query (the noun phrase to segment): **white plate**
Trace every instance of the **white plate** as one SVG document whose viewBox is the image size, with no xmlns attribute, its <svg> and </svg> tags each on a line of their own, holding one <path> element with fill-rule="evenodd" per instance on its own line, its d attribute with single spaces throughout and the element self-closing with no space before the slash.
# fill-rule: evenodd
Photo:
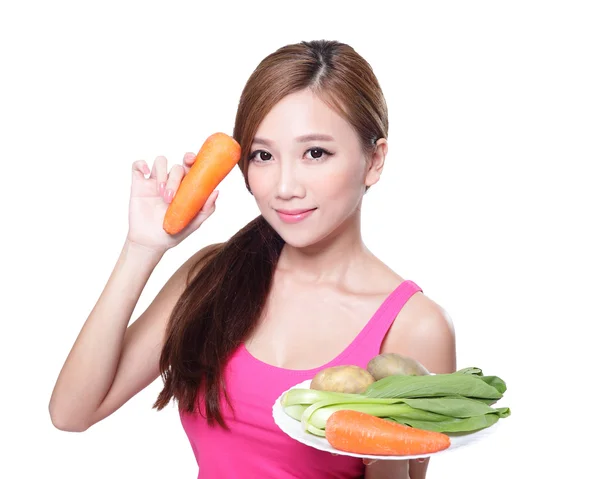
<svg viewBox="0 0 600 479">
<path fill-rule="evenodd" d="M 292 438 L 306 445 L 317 449 L 335 454 L 363 458 L 393 460 L 403 460 L 426 457 L 434 455 L 439 455 L 478 442 L 494 432 L 502 419 L 490 427 L 471 433 L 448 433 L 451 443 L 450 447 L 442 451 L 434 453 L 418 455 L 388 456 L 368 455 L 358 454 L 337 450 L 330 445 L 326 438 L 317 436 L 303 430 L 300 422 L 287 415 L 281 405 L 281 399 L 287 391 L 285 391 L 275 402 L 272 409 L 273 418 L 277 426 L 285 433 Z M 289 389 L 302 388 L 309 389 L 311 380 L 309 379 Z"/>
</svg>

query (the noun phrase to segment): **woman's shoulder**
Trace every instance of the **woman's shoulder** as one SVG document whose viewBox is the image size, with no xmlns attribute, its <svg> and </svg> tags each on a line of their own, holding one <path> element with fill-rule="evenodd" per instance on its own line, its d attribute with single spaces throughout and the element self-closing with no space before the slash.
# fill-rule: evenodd
<svg viewBox="0 0 600 479">
<path fill-rule="evenodd" d="M 224 243 L 213 243 L 206 246 L 202 248 L 196 252 L 188 259 L 188 263 L 189 263 L 195 266 L 197 265 L 200 266 L 206 263 L 210 259 L 223 247 Z"/>
<path fill-rule="evenodd" d="M 203 247 L 191 255 L 178 269 L 173 276 L 179 276 L 184 282 L 184 287 L 188 285 L 191 280 L 206 263 L 220 250 L 224 243 L 214 243 Z"/>
<path fill-rule="evenodd" d="M 411 357 L 419 361 L 431 372 L 441 373 L 454 371 L 456 367 L 455 334 L 453 321 L 447 311 L 438 303 L 423 292 L 419 291 L 412 295 L 399 312 L 388 332 L 382 346 L 382 352 L 393 352 Z M 398 275 L 399 282 L 407 281 Z"/>
<path fill-rule="evenodd" d="M 422 328 L 426 325 L 436 328 L 451 322 L 447 312 L 436 302 L 421 291 L 414 293 L 399 312 L 394 324 L 396 325 L 413 327 L 417 325 Z M 416 286 L 420 287 L 419 283 L 414 281 L 409 277 L 402 276 L 387 265 L 382 265 L 378 270 L 378 275 L 381 281 L 381 288 L 388 291 L 408 281 L 413 282 Z"/>
</svg>

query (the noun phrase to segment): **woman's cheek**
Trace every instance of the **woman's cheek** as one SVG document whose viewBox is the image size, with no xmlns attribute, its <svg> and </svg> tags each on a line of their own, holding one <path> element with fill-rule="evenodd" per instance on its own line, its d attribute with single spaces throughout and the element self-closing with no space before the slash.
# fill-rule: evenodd
<svg viewBox="0 0 600 479">
<path fill-rule="evenodd" d="M 252 193 L 256 200 L 258 201 L 265 197 L 268 192 L 269 178 L 268 171 L 259 171 L 262 169 L 259 167 L 253 167 L 251 166 L 248 171 L 248 182 Z"/>
<path fill-rule="evenodd" d="M 344 198 L 355 197 L 361 188 L 362 182 L 361 176 L 362 172 L 357 169 L 348 168 L 341 171 L 331 171 L 329 174 L 321 175 L 315 181 L 319 181 L 319 190 L 323 198 L 327 198 L 332 200 Z"/>
</svg>

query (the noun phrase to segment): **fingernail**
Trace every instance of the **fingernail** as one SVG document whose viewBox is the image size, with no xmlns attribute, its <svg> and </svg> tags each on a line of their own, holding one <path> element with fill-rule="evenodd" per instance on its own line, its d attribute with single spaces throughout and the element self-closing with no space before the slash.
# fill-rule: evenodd
<svg viewBox="0 0 600 479">
<path fill-rule="evenodd" d="M 166 184 L 165 182 L 161 182 L 159 185 L 159 194 L 162 195 L 163 195 L 163 194 Z"/>
<path fill-rule="evenodd" d="M 168 189 L 166 192 L 165 197 L 168 203 L 169 201 L 169 204 L 172 200 L 174 195 L 174 191 L 172 189 Z"/>
</svg>

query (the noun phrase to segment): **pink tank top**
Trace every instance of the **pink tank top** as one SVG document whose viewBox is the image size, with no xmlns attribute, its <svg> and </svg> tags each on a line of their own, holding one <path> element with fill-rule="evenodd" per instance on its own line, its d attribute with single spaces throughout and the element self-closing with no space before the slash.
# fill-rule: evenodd
<svg viewBox="0 0 600 479">
<path fill-rule="evenodd" d="M 364 466 L 361 459 L 348 456 L 335 456 L 327 452 L 320 451 L 293 440 L 278 428 L 272 417 L 272 406 L 281 393 L 304 380 L 312 379 L 317 372 L 331 366 L 352 364 L 365 368 L 370 359 L 379 354 L 384 337 L 400 310 L 413 294 L 422 290 L 412 281 L 406 280 L 401 283 L 384 301 L 366 325 L 345 350 L 327 364 L 310 370 L 291 370 L 272 366 L 253 357 L 242 344 L 235 352 L 228 363 L 225 372 L 226 386 L 236 417 L 224 400 L 222 411 L 230 430 L 226 431 L 219 426 L 210 427 L 200 413 L 180 412 L 182 425 L 189 439 L 199 467 L 198 479 L 248 479 L 252 478 L 281 479 L 360 478 L 364 476 Z"/>
</svg>

